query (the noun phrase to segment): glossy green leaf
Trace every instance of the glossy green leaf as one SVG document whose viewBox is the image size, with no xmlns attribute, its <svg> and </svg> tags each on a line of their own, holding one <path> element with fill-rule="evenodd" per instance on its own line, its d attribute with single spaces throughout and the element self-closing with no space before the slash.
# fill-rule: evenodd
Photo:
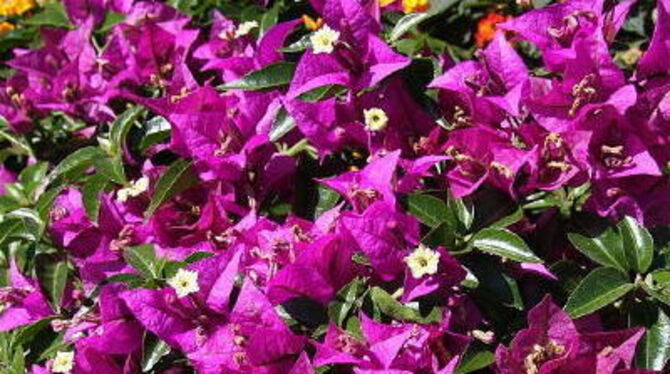
<svg viewBox="0 0 670 374">
<path fill-rule="evenodd" d="M 289 132 L 296 127 L 296 123 L 294 119 L 282 108 L 277 115 L 276 119 L 273 123 L 268 135 L 271 142 L 275 142 L 280 139 Z"/>
<path fill-rule="evenodd" d="M 453 214 L 450 211 L 445 202 L 433 196 L 424 194 L 413 194 L 408 197 L 408 212 L 428 226 L 435 228 L 441 224 L 447 222 L 453 222 L 454 218 Z"/>
<path fill-rule="evenodd" d="M 151 338 L 145 345 L 144 353 L 142 361 L 142 372 L 145 373 L 150 372 L 160 360 L 163 357 L 170 353 L 171 349 L 169 345 L 163 341 L 155 338 Z"/>
<path fill-rule="evenodd" d="M 670 359 L 670 318 L 663 310 L 659 308 L 657 321 L 647 331 L 645 335 L 638 345 L 635 359 L 636 367 L 643 369 L 656 370 L 662 370 Z"/>
<path fill-rule="evenodd" d="M 629 268 L 623 252 L 623 244 L 621 238 L 615 230 L 609 228 L 596 237 L 589 237 L 574 233 L 568 233 L 568 240 L 574 245 L 576 249 L 595 262 L 604 266 L 616 268 L 625 271 Z"/>
<path fill-rule="evenodd" d="M 127 183 L 123 163 L 121 157 L 115 157 L 113 158 L 101 156 L 96 158 L 94 162 L 95 167 L 98 172 L 103 175 L 109 180 L 115 183 L 123 185 Z"/>
<path fill-rule="evenodd" d="M 92 166 L 96 158 L 105 156 L 100 148 L 91 146 L 79 149 L 65 158 L 52 170 L 46 178 L 46 183 L 47 185 L 53 182 L 60 177 L 74 170 L 80 170 L 84 171 L 88 167 Z"/>
<path fill-rule="evenodd" d="M 634 285 L 617 269 L 605 267 L 595 269 L 586 276 L 569 297 L 564 309 L 571 317 L 576 318 L 592 313 L 612 303 L 633 289 Z"/>
<path fill-rule="evenodd" d="M 640 273 L 646 272 L 651 264 L 653 258 L 654 244 L 653 238 L 647 229 L 637 223 L 635 219 L 628 216 L 621 220 L 618 225 L 623 243 L 623 247 L 629 264 L 632 269 Z"/>
<path fill-rule="evenodd" d="M 249 73 L 237 81 L 218 86 L 218 89 L 222 90 L 237 89 L 249 91 L 255 91 L 281 87 L 287 85 L 291 82 L 296 65 L 295 63 L 287 62 L 281 62 L 269 65 L 259 70 Z"/>
<path fill-rule="evenodd" d="M 101 203 L 101 194 L 109 184 L 107 177 L 101 174 L 96 174 L 85 183 L 81 190 L 83 205 L 87 215 L 92 222 L 97 222 Z"/>
<path fill-rule="evenodd" d="M 192 163 L 184 159 L 179 159 L 173 163 L 163 175 L 159 179 L 156 185 L 155 190 L 145 214 L 146 218 L 150 218 L 160 206 L 174 196 L 197 183 L 197 178 L 193 170 Z"/>
<path fill-rule="evenodd" d="M 470 245 L 482 251 L 521 262 L 541 263 L 543 261 L 533 253 L 523 239 L 516 234 L 506 229 L 498 228 L 486 228 L 474 235 L 470 243 Z"/>
<path fill-rule="evenodd" d="M 149 244 L 125 248 L 123 248 L 123 256 L 127 263 L 137 270 L 142 276 L 148 279 L 153 279 L 158 278 L 162 267 L 161 260 L 157 259 L 155 252 L 154 246 Z"/>
<path fill-rule="evenodd" d="M 128 132 L 139 116 L 140 117 L 144 112 L 144 108 L 139 106 L 133 106 L 122 113 L 112 124 L 110 130 L 110 140 L 111 144 L 110 149 L 112 155 L 116 157 L 120 156 L 122 152 Z"/>
<path fill-rule="evenodd" d="M 456 370 L 456 374 L 464 374 L 473 372 L 479 370 L 483 369 L 489 366 L 495 361 L 495 357 L 493 353 L 488 351 L 479 351 L 474 353 L 470 353 L 466 352 L 466 354 L 461 360 Z"/>
<path fill-rule="evenodd" d="M 404 305 L 382 289 L 378 287 L 375 287 L 370 290 L 370 295 L 375 306 L 384 314 L 398 320 L 405 321 L 409 321 L 423 323 L 438 323 L 441 319 L 441 312 L 439 308 L 435 308 L 425 317 L 417 310 Z"/>
<path fill-rule="evenodd" d="M 56 310 L 60 310 L 61 301 L 65 290 L 68 273 L 68 269 L 67 262 L 63 261 L 52 263 L 47 263 L 42 265 L 37 272 L 37 276 L 40 284 L 47 296 L 52 306 Z"/>
</svg>

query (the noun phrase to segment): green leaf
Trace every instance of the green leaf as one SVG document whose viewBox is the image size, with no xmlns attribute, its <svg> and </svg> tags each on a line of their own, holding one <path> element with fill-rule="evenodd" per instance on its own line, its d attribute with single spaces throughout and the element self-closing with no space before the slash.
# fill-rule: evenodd
<svg viewBox="0 0 670 374">
<path fill-rule="evenodd" d="M 514 212 L 506 216 L 491 224 L 490 227 L 497 228 L 505 228 L 514 224 L 518 222 L 524 218 L 524 211 L 519 206 Z"/>
<path fill-rule="evenodd" d="M 51 321 L 56 317 L 48 317 L 39 320 L 29 325 L 22 327 L 17 330 L 17 334 L 14 338 L 14 344 L 26 344 L 32 339 L 41 331 L 50 326 Z"/>
<path fill-rule="evenodd" d="M 96 174 L 85 183 L 81 190 L 83 203 L 86 213 L 90 220 L 97 223 L 101 202 L 101 193 L 109 185 L 108 178 L 101 174 Z"/>
<path fill-rule="evenodd" d="M 145 373 L 150 372 L 159 361 L 163 357 L 170 353 L 171 349 L 168 344 L 156 338 L 152 338 L 146 345 L 144 351 L 144 355 L 142 361 L 142 372 Z"/>
<path fill-rule="evenodd" d="M 456 198 L 452 196 L 448 196 L 447 204 L 449 208 L 455 215 L 457 219 L 461 224 L 464 230 L 469 230 L 472 226 L 475 216 L 474 205 L 467 203 L 462 199 Z"/>
<path fill-rule="evenodd" d="M 151 146 L 162 142 L 169 138 L 171 131 L 171 125 L 163 116 L 157 116 L 152 118 L 144 123 L 145 133 L 140 142 L 139 147 L 140 151 L 144 152 Z"/>
<path fill-rule="evenodd" d="M 54 310 L 60 310 L 61 301 L 65 290 L 68 273 L 67 261 L 60 261 L 43 264 L 36 273 L 40 284 L 42 288 L 45 292 Z"/>
<path fill-rule="evenodd" d="M 117 13 L 112 11 L 108 11 L 105 16 L 104 20 L 97 32 L 103 33 L 108 31 L 112 29 L 116 25 L 124 21 L 125 19 L 125 15 L 121 13 Z"/>
<path fill-rule="evenodd" d="M 402 304 L 381 288 L 377 287 L 373 287 L 370 291 L 370 295 L 374 304 L 377 306 L 382 313 L 397 320 L 424 323 L 438 323 L 441 319 L 441 312 L 440 308 L 433 308 L 430 313 L 425 317 L 417 310 Z"/>
<path fill-rule="evenodd" d="M 633 284 L 629 283 L 628 279 L 618 270 L 610 267 L 602 267 L 593 270 L 583 279 L 568 299 L 564 309 L 571 317 L 576 318 L 592 313 L 612 303 L 627 293 L 634 288 Z"/>
<path fill-rule="evenodd" d="M 421 13 L 411 13 L 404 16 L 397 22 L 390 34 L 390 41 L 396 41 L 412 28 L 424 21 L 444 11 L 457 2 L 457 0 L 435 0 L 431 2 L 431 7 L 427 12 Z"/>
<path fill-rule="evenodd" d="M 233 82 L 218 86 L 217 88 L 223 90 L 237 89 L 249 91 L 265 90 L 266 89 L 276 88 L 288 85 L 292 80 L 296 64 L 289 62 L 281 62 L 269 65 L 259 70 L 251 72 L 246 75 L 238 81 Z"/>
<path fill-rule="evenodd" d="M 156 258 L 154 246 L 150 244 L 136 246 L 125 248 L 123 254 L 125 261 L 138 271 L 145 279 L 155 279 L 159 277 L 162 266 L 161 260 Z"/>
<path fill-rule="evenodd" d="M 644 337 L 638 345 L 635 360 L 635 367 L 643 369 L 655 370 L 662 371 L 666 364 L 670 359 L 670 318 L 660 307 L 658 310 L 658 318 L 655 324 L 648 329 Z"/>
<path fill-rule="evenodd" d="M 275 142 L 280 139 L 289 132 L 296 127 L 296 123 L 294 119 L 288 114 L 286 110 L 282 108 L 275 119 L 268 135 L 271 142 Z"/>
<path fill-rule="evenodd" d="M 301 101 L 312 102 L 316 102 L 332 97 L 336 96 L 347 91 L 347 88 L 343 86 L 335 84 L 331 84 L 315 88 L 311 90 L 305 92 L 298 96 Z"/>
<path fill-rule="evenodd" d="M 16 220 L 18 224 L 17 232 L 16 230 L 13 235 L 19 235 L 25 239 L 37 241 L 42 235 L 44 228 L 44 222 L 37 212 L 31 209 L 25 208 L 21 208 L 8 213 L 5 217 L 6 219 L 11 221 Z"/>
<path fill-rule="evenodd" d="M 292 53 L 301 52 L 311 47 L 311 33 L 305 35 L 295 42 L 286 47 L 280 48 L 279 51 L 283 53 Z"/>
<path fill-rule="evenodd" d="M 598 264 L 608 267 L 613 267 L 625 272 L 628 268 L 624 253 L 623 252 L 623 247 L 621 238 L 615 230 L 608 228 L 598 236 L 593 238 L 574 233 L 568 233 L 568 240 L 574 245 L 576 249 Z"/>
<path fill-rule="evenodd" d="M 318 201 L 315 210 L 314 215 L 315 219 L 322 215 L 323 213 L 332 208 L 336 205 L 340 198 L 340 195 L 335 191 L 325 186 L 319 185 L 318 190 Z"/>
<path fill-rule="evenodd" d="M 111 154 L 116 157 L 120 157 L 123 151 L 123 147 L 128 133 L 133 124 L 144 112 L 144 108 L 139 106 L 133 106 L 122 113 L 112 124 L 110 130 L 110 140 L 111 144 L 110 149 Z"/>
<path fill-rule="evenodd" d="M 477 248 L 482 251 L 493 254 L 520 262 L 540 263 L 543 261 L 533 253 L 521 237 L 514 233 L 506 229 L 498 228 L 485 228 L 473 236 L 470 245 Z"/>
<path fill-rule="evenodd" d="M 35 209 L 38 213 L 40 217 L 43 221 L 47 219 L 47 216 L 50 211 L 54 201 L 59 194 L 63 191 L 64 187 L 59 187 L 53 188 L 46 191 L 40 195 L 35 205 Z"/>
<path fill-rule="evenodd" d="M 100 156 L 102 157 L 98 157 L 94 160 L 94 164 L 97 171 L 108 179 L 115 183 L 123 185 L 127 183 L 122 158 L 120 157 L 116 157 L 112 158 L 104 156 Z"/>
<path fill-rule="evenodd" d="M 260 34 L 263 35 L 267 32 L 268 29 L 277 24 L 279 17 L 279 13 L 281 9 L 282 3 L 278 1 L 274 3 L 274 5 L 268 10 L 264 12 L 261 18 L 260 23 Z"/>
<path fill-rule="evenodd" d="M 199 251 L 194 253 L 193 253 L 187 257 L 184 261 L 184 262 L 189 264 L 194 263 L 207 258 L 213 257 L 216 254 L 209 252 Z"/>
<path fill-rule="evenodd" d="M 623 247 L 627 257 L 629 266 L 639 273 L 645 273 L 651 264 L 653 256 L 654 244 L 652 236 L 645 228 L 638 224 L 636 220 L 628 216 L 621 220 L 618 225 L 623 243 Z"/>
<path fill-rule="evenodd" d="M 41 11 L 37 13 L 33 16 L 21 22 L 25 24 L 37 26 L 48 26 L 73 29 L 74 27 L 69 20 L 66 12 L 61 2 L 54 1 L 45 3 Z"/>
<path fill-rule="evenodd" d="M 24 190 L 27 196 L 32 197 L 33 193 L 36 191 L 39 186 L 43 185 L 48 168 L 48 162 L 38 162 L 23 169 L 19 175 L 18 179 Z"/>
<path fill-rule="evenodd" d="M 88 167 L 92 166 L 96 158 L 105 156 L 101 149 L 91 146 L 89 147 L 85 147 L 78 150 L 68 156 L 59 163 L 49 174 L 46 178 L 46 185 L 53 183 L 57 179 L 65 174 L 74 170 L 80 170 L 84 171 Z"/>
<path fill-rule="evenodd" d="M 197 183 L 197 178 L 194 172 L 190 161 L 183 159 L 179 159 L 173 163 L 157 182 L 154 194 L 151 199 L 150 203 L 145 213 L 146 218 L 150 218 L 160 206 L 174 196 Z"/>
<path fill-rule="evenodd" d="M 433 196 L 424 194 L 413 194 L 408 197 L 408 209 L 409 213 L 418 218 L 421 222 L 430 227 L 435 228 L 441 224 L 447 222 L 453 222 L 455 218 L 447 206 L 445 202 Z"/>
<path fill-rule="evenodd" d="M 488 351 L 480 351 L 472 353 L 467 352 L 460 361 L 455 374 L 464 374 L 472 372 L 486 368 L 490 365 L 495 361 L 495 357 L 493 353 Z"/>
<path fill-rule="evenodd" d="M 648 274 L 640 284 L 645 291 L 651 296 L 657 300 L 667 305 L 670 305 L 670 270 L 666 269 L 660 269 Z"/>
<path fill-rule="evenodd" d="M 337 292 L 336 300 L 331 303 L 328 308 L 328 313 L 331 320 L 335 322 L 338 326 L 343 327 L 344 324 L 351 311 L 356 306 L 354 305 L 365 289 L 365 283 L 361 278 L 356 278 Z"/>
</svg>

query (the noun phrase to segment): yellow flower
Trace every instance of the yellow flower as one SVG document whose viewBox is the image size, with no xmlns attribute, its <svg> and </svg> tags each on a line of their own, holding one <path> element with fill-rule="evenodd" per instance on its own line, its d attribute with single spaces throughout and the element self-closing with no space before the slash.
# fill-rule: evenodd
<svg viewBox="0 0 670 374">
<path fill-rule="evenodd" d="M 403 0 L 402 4 L 404 13 L 408 14 L 409 13 L 423 12 L 427 11 L 430 7 L 430 0 Z"/>
<path fill-rule="evenodd" d="M 4 35 L 15 29 L 17 27 L 13 24 L 8 22 L 0 22 L 0 36 Z"/>
<path fill-rule="evenodd" d="M 364 116 L 365 120 L 366 128 L 371 131 L 381 131 L 387 126 L 389 119 L 386 113 L 382 109 L 378 108 L 372 108 L 364 110 Z"/>
<path fill-rule="evenodd" d="M 8 17 L 20 15 L 35 7 L 35 0 L 0 0 L 0 16 Z"/>
<path fill-rule="evenodd" d="M 396 1 L 396 0 L 378 0 L 380 7 L 385 7 L 389 5 L 390 5 Z"/>
</svg>

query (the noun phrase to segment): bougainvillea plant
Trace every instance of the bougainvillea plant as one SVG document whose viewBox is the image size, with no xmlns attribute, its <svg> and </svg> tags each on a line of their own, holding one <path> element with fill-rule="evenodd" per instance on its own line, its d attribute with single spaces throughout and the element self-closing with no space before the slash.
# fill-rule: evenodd
<svg viewBox="0 0 670 374">
<path fill-rule="evenodd" d="M 0 0 L 0 374 L 264 373 L 449 374 L 619 374 L 668 373 L 670 366 L 670 0 L 169 0 Z"/>
</svg>

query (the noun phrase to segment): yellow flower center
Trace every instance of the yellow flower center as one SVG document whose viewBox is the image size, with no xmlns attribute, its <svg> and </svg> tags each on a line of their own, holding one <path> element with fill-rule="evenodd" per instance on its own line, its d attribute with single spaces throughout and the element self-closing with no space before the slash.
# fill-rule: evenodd
<svg viewBox="0 0 670 374">
<path fill-rule="evenodd" d="M 366 128 L 371 131 L 381 131 L 387 126 L 389 119 L 385 111 L 379 108 L 371 108 L 364 111 L 364 116 Z"/>
<path fill-rule="evenodd" d="M 324 53 L 332 53 L 334 49 L 334 43 L 339 39 L 340 33 L 332 29 L 326 25 L 325 25 L 311 35 L 310 40 L 312 45 L 313 53 L 317 54 Z"/>
<path fill-rule="evenodd" d="M 179 269 L 175 275 L 167 281 L 170 286 L 175 289 L 177 296 L 180 298 L 184 297 L 190 294 L 195 293 L 199 291 L 198 278 L 198 271 L 191 271 L 183 269 Z"/>
<path fill-rule="evenodd" d="M 411 273 L 414 278 L 418 279 L 426 275 L 432 275 L 437 273 L 440 257 L 440 253 L 420 244 L 411 254 L 403 259 L 409 268 Z"/>
<path fill-rule="evenodd" d="M 60 351 L 62 352 L 57 352 L 56 357 L 53 362 L 52 366 L 51 371 L 55 373 L 67 373 L 71 372 L 74 366 L 74 352 L 72 351 L 68 352 L 64 352 Z"/>
</svg>

